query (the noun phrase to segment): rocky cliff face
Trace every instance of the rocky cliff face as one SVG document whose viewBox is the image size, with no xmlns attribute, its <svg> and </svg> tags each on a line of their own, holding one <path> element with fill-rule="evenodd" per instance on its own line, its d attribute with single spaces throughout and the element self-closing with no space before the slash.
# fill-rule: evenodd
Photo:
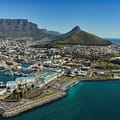
<svg viewBox="0 0 120 120">
<path fill-rule="evenodd" d="M 30 22 L 26 19 L 0 19 L 0 41 L 1 39 L 4 40 L 37 40 L 45 41 L 54 40 L 47 46 L 52 46 L 67 45 L 107 45 L 111 44 L 110 42 L 103 39 L 99 37 L 81 30 L 79 26 L 74 27 L 73 29 L 65 34 L 59 34 L 58 32 L 52 31 L 48 31 L 45 29 L 39 29 L 37 25 L 37 24 Z"/>
<path fill-rule="evenodd" d="M 25 19 L 20 19 L 22 20 L 16 19 L 13 20 L 9 19 L 0 19 L 0 32 L 23 32 L 21 31 L 25 32 L 32 31 L 32 30 L 36 30 L 37 29 L 37 25 L 33 23 L 29 22 Z"/>
<path fill-rule="evenodd" d="M 19 40 L 23 39 L 21 40 L 26 39 L 42 39 L 40 38 L 50 36 L 50 34 L 48 34 L 47 30 L 41 29 L 40 30 L 37 26 L 37 24 L 30 22 L 29 23 L 27 19 L 0 19 L 0 39 L 19 39 Z"/>
</svg>

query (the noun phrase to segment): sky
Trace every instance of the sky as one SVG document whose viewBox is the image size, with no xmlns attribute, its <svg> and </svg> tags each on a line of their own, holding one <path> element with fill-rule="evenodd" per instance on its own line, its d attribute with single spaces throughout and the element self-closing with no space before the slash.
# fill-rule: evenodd
<svg viewBox="0 0 120 120">
<path fill-rule="evenodd" d="M 49 30 L 60 31 L 58 32 L 64 33 L 69 31 L 78 24 L 82 30 L 92 33 L 104 38 L 120 38 L 120 0 L 0 0 L 0 18 L 21 19 L 27 19 L 31 22 L 36 23 L 38 24 L 39 28 L 45 28 Z"/>
</svg>

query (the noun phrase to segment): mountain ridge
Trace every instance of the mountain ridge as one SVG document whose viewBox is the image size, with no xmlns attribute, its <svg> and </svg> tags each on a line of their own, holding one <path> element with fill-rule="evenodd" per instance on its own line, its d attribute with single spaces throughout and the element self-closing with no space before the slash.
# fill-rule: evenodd
<svg viewBox="0 0 120 120">
<path fill-rule="evenodd" d="M 52 47 L 68 45 L 108 45 L 112 43 L 99 37 L 95 35 L 89 33 L 82 30 L 78 25 L 73 28 L 73 29 L 68 32 L 64 34 L 60 34 L 59 32 L 53 31 L 49 31 L 46 29 L 40 29 L 37 24 L 30 22 L 26 19 L 0 19 L 0 39 L 5 40 L 33 40 L 33 43 L 39 43 L 34 41 L 37 41 L 35 40 L 45 42 L 49 41 L 49 43 L 44 47 Z"/>
<path fill-rule="evenodd" d="M 48 47 L 54 47 L 68 45 L 100 45 L 104 46 L 109 45 L 112 43 L 109 41 L 104 39 L 90 33 L 86 32 L 82 30 L 81 30 L 79 26 L 74 27 L 71 31 L 70 31 L 67 33 L 63 34 L 57 39 L 48 44 Z"/>
<path fill-rule="evenodd" d="M 38 25 L 34 23 L 30 22 L 26 19 L 0 19 L 0 39 L 11 39 L 9 40 L 16 39 L 28 39 L 26 38 L 33 40 L 39 40 L 43 38 L 43 37 L 47 37 L 51 38 L 55 36 L 58 36 L 53 33 L 55 31 L 51 32 L 47 31 L 46 29 L 42 29 L 38 28 Z"/>
</svg>

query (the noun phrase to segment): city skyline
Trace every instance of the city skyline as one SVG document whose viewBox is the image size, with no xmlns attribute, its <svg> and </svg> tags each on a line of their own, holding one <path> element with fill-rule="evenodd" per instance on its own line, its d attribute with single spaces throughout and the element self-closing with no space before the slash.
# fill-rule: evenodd
<svg viewBox="0 0 120 120">
<path fill-rule="evenodd" d="M 119 34 L 120 28 L 119 22 L 120 20 L 120 12 L 119 14 L 120 8 L 120 2 L 117 0 L 103 0 L 100 1 L 96 0 L 90 0 L 92 1 L 84 0 L 63 0 L 59 1 L 53 0 L 28 0 L 22 0 L 18 2 L 17 0 L 10 0 L 12 1 L 6 0 L 1 0 L 0 3 L 0 18 L 20 19 L 27 19 L 32 22 L 36 23 L 41 29 L 45 28 L 49 30 L 52 30 L 57 31 L 63 33 L 67 32 L 77 25 L 79 25 L 81 29 L 86 31 L 97 35 L 101 37 L 108 38 L 106 37 L 116 38 L 120 38 L 120 32 Z"/>
</svg>

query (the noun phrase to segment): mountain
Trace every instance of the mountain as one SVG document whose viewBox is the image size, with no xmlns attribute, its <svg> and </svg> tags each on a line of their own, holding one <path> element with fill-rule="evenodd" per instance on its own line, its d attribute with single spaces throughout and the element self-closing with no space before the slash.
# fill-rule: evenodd
<svg viewBox="0 0 120 120">
<path fill-rule="evenodd" d="M 25 39 L 29 40 L 27 39 L 34 40 L 39 40 L 45 37 L 51 39 L 52 39 L 57 36 L 54 32 L 50 32 L 45 29 L 39 29 L 37 25 L 37 24 L 30 22 L 26 19 L 0 19 L 0 39 L 5 39 L 14 40 L 12 39 L 19 40 L 27 40 Z"/>
<path fill-rule="evenodd" d="M 47 47 L 54 47 L 68 45 L 107 45 L 111 44 L 110 42 L 103 39 L 92 34 L 86 32 L 82 30 L 81 30 L 79 26 L 74 27 L 70 32 L 63 34 L 61 34 L 55 31 L 49 31 L 45 29 L 42 29 L 38 28 L 37 24 L 30 22 L 26 19 L 0 19 L 0 40 L 33 40 L 33 45 L 39 45 L 38 43 L 46 45 L 47 43 Z M 37 42 L 35 41 L 36 39 L 37 41 Z"/>
<path fill-rule="evenodd" d="M 82 30 L 81 30 L 79 26 L 74 27 L 70 32 L 69 32 L 60 36 L 55 40 L 48 44 L 48 47 L 58 47 L 66 45 L 100 45 L 105 46 L 110 44 L 112 43 L 99 37 L 95 35 L 89 33 Z"/>
<path fill-rule="evenodd" d="M 61 33 L 54 31 L 48 31 L 48 33 L 53 35 L 57 36 L 61 35 Z"/>
</svg>

